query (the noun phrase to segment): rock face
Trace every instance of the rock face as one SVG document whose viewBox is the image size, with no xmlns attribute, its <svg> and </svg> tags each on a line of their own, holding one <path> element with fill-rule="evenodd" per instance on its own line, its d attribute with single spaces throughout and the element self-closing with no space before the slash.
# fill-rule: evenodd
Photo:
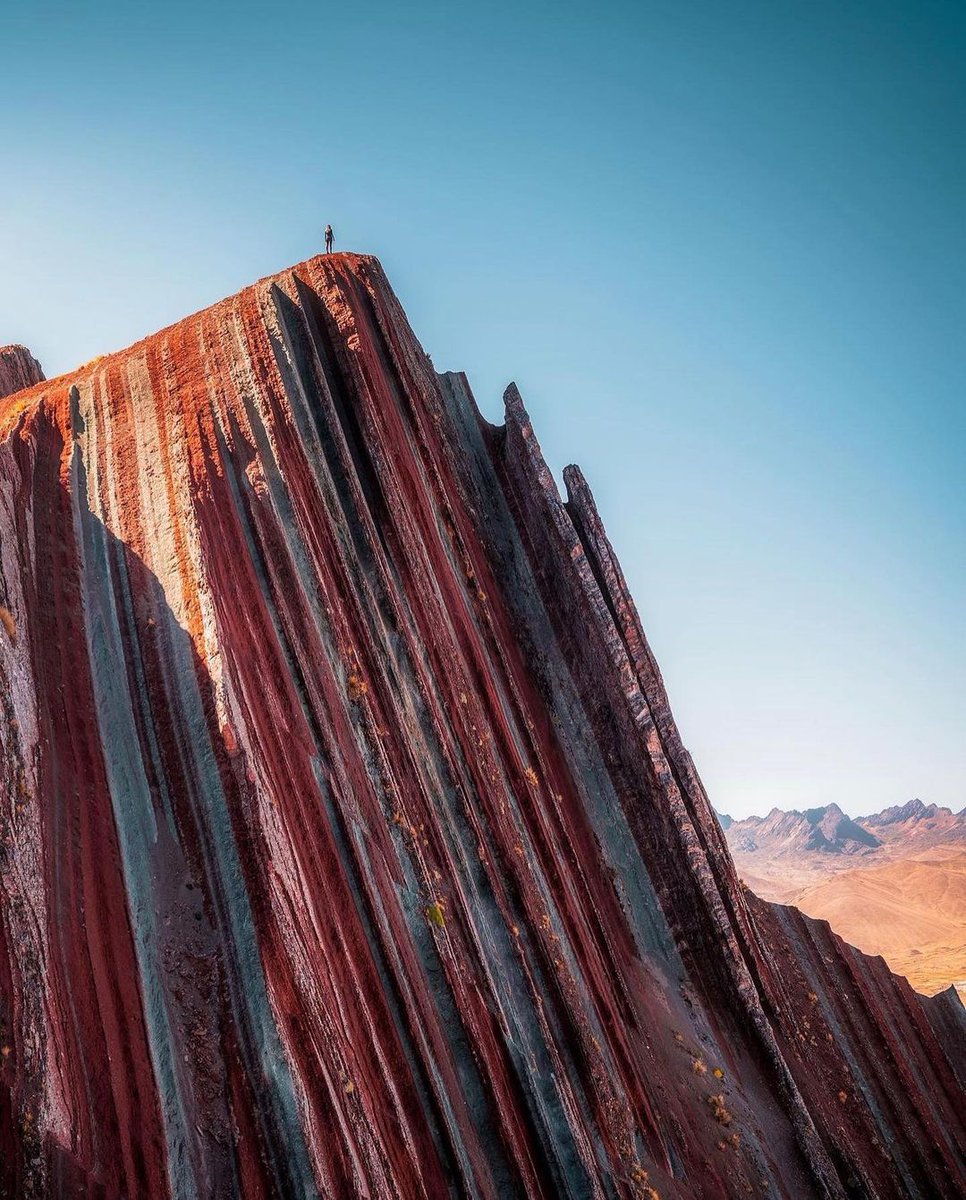
<svg viewBox="0 0 966 1200">
<path fill-rule="evenodd" d="M 0 347 L 0 399 L 41 382 L 44 377 L 40 365 L 23 346 L 12 346 Z"/>
<path fill-rule="evenodd" d="M 671 716 L 662 680 L 584 479 L 570 467 L 561 501 L 516 389 L 508 389 L 503 427 L 482 421 L 462 375 L 435 376 L 375 260 L 343 254 L 309 261 L 76 374 L 16 393 L 0 405 L 1 807 L 0 818 L 0 1173 L 8 1196 L 574 1197 L 951 1197 L 963 1194 L 962 1008 L 954 994 L 931 1002 L 800 912 L 762 903 L 739 886 L 723 836 Z"/>
</svg>

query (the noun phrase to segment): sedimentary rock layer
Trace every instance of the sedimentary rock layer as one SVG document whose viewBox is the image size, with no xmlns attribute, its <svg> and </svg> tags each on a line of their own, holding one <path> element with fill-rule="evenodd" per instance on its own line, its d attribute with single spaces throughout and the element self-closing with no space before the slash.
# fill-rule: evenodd
<svg viewBox="0 0 966 1200">
<path fill-rule="evenodd" d="M 963 1011 L 951 997 L 932 1008 L 885 969 L 796 912 L 760 903 L 739 885 L 719 826 L 672 718 L 662 681 L 584 478 L 569 468 L 561 501 L 515 388 L 501 428 L 481 420 L 462 375 L 435 376 L 375 260 L 341 254 L 307 262 L 71 376 L 16 392 L 0 405 L 0 678 L 4 708 L 0 730 L 0 1172 L 7 1195 L 401 1197 L 952 1197 L 963 1193 L 963 1097 L 953 1063 Z"/>
</svg>

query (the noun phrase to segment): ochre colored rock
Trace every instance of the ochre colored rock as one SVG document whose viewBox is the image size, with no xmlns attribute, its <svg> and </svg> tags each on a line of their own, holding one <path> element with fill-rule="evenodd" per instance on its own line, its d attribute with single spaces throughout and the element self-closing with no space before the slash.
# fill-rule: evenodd
<svg viewBox="0 0 966 1200">
<path fill-rule="evenodd" d="M 657 666 L 583 476 L 569 468 L 561 501 L 515 387 L 501 428 L 481 420 L 462 375 L 436 376 L 374 259 L 336 254 L 307 262 L 74 375 L 20 390 L 0 405 L 0 686 L 4 707 L 0 729 L 0 1173 L 7 1196 L 441 1198 L 955 1197 L 963 1194 L 962 1008 L 953 994 L 929 1002 L 818 923 L 758 900 L 739 885 L 723 836 L 675 726 Z"/>
</svg>

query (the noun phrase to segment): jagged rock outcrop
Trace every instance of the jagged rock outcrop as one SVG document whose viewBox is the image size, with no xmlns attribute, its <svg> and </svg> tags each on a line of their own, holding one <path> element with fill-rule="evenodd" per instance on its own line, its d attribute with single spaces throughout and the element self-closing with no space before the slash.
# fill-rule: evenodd
<svg viewBox="0 0 966 1200">
<path fill-rule="evenodd" d="M 40 365 L 25 347 L 15 345 L 0 347 L 0 399 L 32 386 L 42 381 L 44 377 Z"/>
<path fill-rule="evenodd" d="M 928 1001 L 817 922 L 757 900 L 739 885 L 721 830 L 671 716 L 664 685 L 584 478 L 570 467 L 561 501 L 514 387 L 500 428 L 481 420 L 462 375 L 435 375 L 374 259 L 338 254 L 307 262 L 74 375 L 19 392 L 0 405 L 0 562 L 3 592 L 0 859 L 0 1174 L 8 1195 L 434 1197 L 955 1197 L 963 1191 L 963 1095 L 956 1074 L 958 1000 Z"/>
</svg>

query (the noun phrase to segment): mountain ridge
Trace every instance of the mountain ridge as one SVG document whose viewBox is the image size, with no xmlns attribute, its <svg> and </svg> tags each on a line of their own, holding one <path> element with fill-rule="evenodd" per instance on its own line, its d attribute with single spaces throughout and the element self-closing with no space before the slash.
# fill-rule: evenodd
<svg viewBox="0 0 966 1200">
<path fill-rule="evenodd" d="M 742 821 L 730 821 L 727 830 L 729 841 L 733 847 L 750 852 L 758 850 L 761 845 L 767 846 L 772 853 L 807 853 L 812 851 L 853 854 L 877 847 L 880 843 L 877 837 L 859 823 L 849 819 L 835 803 L 801 812 L 784 812 L 776 807 L 764 818 L 749 818 Z"/>
<path fill-rule="evenodd" d="M 805 810 L 784 810 L 774 806 L 763 818 L 756 815 L 738 819 L 726 814 L 716 813 L 722 828 L 737 845 L 741 839 L 743 849 L 753 850 L 756 831 L 760 831 L 763 841 L 773 837 L 779 829 L 787 831 L 796 826 L 806 840 L 812 838 L 812 843 L 801 849 L 844 849 L 843 843 L 853 842 L 858 847 L 873 848 L 900 834 L 907 836 L 925 833 L 951 833 L 954 837 L 959 830 L 966 838 L 966 808 L 957 812 L 949 808 L 915 798 L 903 805 L 893 806 L 872 814 L 851 818 L 835 802 Z"/>
<path fill-rule="evenodd" d="M 0 779 L 7 802 L 0 815 L 0 1183 L 11 1195 L 431 1198 L 449 1195 L 704 1200 L 760 1194 L 779 1200 L 864 1196 L 955 1197 L 963 1191 L 962 1008 L 954 994 L 928 998 L 804 913 L 764 902 L 743 887 L 703 786 L 674 721 L 660 672 L 584 475 L 568 467 L 560 496 L 517 388 L 507 388 L 503 426 L 483 421 L 464 375 L 435 373 L 376 259 L 342 254 L 317 257 L 270 277 L 129 348 L 0 400 L 0 674 Z"/>
<path fill-rule="evenodd" d="M 928 804 L 917 797 L 900 805 L 891 806 L 872 814 L 848 817 L 858 823 L 873 823 L 884 824 L 894 819 L 907 819 L 911 817 L 933 817 L 945 815 L 956 818 L 966 818 L 966 806 L 958 811 L 947 806 L 942 806 L 933 802 Z M 730 823 L 738 823 L 742 821 L 758 822 L 775 813 L 803 815 L 807 813 L 820 813 L 832 808 L 848 816 L 837 802 L 832 801 L 825 805 L 814 806 L 809 809 L 781 809 L 775 804 L 764 817 L 752 813 L 748 817 L 740 818 L 715 810 L 719 821 Z"/>
</svg>

